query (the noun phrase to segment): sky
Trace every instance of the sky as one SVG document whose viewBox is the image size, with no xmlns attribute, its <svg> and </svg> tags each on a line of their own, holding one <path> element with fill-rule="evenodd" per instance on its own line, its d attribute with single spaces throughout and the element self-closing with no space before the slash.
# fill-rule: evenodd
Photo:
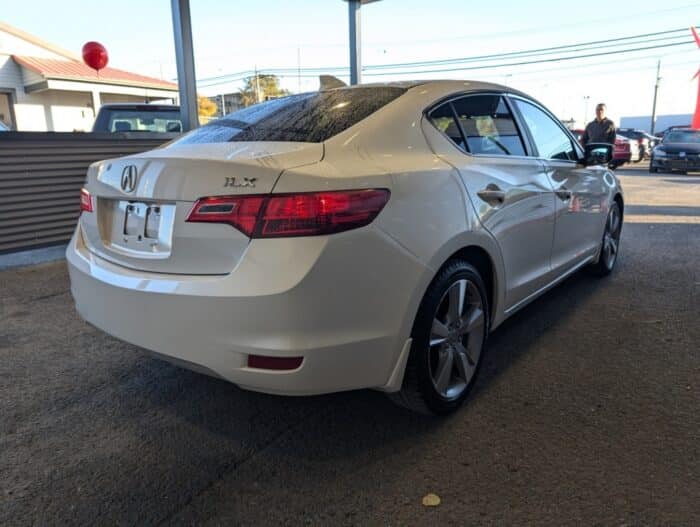
<svg viewBox="0 0 700 527">
<path fill-rule="evenodd" d="M 502 0 L 496 3 L 459 0 L 382 0 L 362 7 L 362 66 L 443 59 L 512 52 L 645 34 L 700 25 L 700 3 L 687 0 L 618 2 L 592 0 L 581 2 Z M 294 71 L 282 79 L 282 86 L 294 92 L 317 90 L 319 80 L 313 76 L 298 78 L 296 68 L 348 67 L 348 5 L 341 0 L 267 0 L 259 3 L 236 0 L 190 0 L 196 68 L 200 94 L 213 95 L 237 90 L 242 83 L 211 79 L 243 71 L 287 68 Z M 700 65 L 700 50 L 693 44 L 658 49 L 563 62 L 420 74 L 408 68 L 402 68 L 412 73 L 371 76 L 366 71 L 362 82 L 379 82 L 415 78 L 450 78 L 491 81 L 515 87 L 537 98 L 561 118 L 592 119 L 595 102 L 605 101 L 610 116 L 618 122 L 621 116 L 650 115 L 658 60 L 662 60 L 657 114 L 689 114 L 694 111 L 698 81 L 691 80 Z M 109 50 L 110 66 L 170 80 L 176 77 L 170 0 L 103 0 L 95 3 L 82 0 L 34 0 L 22 3 L 15 0 L 0 0 L 0 20 L 78 54 L 85 41 L 98 40 Z"/>
</svg>

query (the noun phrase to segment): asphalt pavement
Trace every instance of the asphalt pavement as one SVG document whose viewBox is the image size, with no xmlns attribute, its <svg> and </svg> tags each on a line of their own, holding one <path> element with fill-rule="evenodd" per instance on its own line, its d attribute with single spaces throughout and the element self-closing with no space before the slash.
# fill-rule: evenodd
<svg viewBox="0 0 700 527">
<path fill-rule="evenodd" d="M 492 335 L 482 374 L 466 407 L 447 419 L 422 418 L 394 406 L 379 392 L 361 391 L 305 398 L 285 398 L 245 392 L 230 384 L 164 363 L 87 325 L 75 314 L 64 261 L 0 271 L 0 525 L 700 525 L 700 176 L 656 175 L 635 166 L 618 171 L 626 192 L 626 216 L 617 270 L 605 280 L 579 273 L 514 316 Z M 421 499 L 429 492 L 441 497 L 438 507 L 424 507 Z"/>
</svg>

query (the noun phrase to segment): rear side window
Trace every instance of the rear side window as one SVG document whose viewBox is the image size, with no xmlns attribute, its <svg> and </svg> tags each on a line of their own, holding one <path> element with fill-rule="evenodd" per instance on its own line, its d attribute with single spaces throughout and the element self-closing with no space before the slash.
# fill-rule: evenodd
<svg viewBox="0 0 700 527">
<path fill-rule="evenodd" d="M 342 132 L 378 110 L 404 93 L 407 89 L 398 87 L 353 87 L 296 95 L 272 100 L 237 111 L 188 133 L 172 144 L 212 143 L 248 141 L 322 142 Z"/>
<path fill-rule="evenodd" d="M 498 95 L 475 95 L 462 98 L 452 102 L 467 141 L 468 151 L 474 154 L 493 155 L 511 155 L 522 156 L 526 155 L 522 139 L 519 134 L 512 115 L 502 97 Z"/>
<path fill-rule="evenodd" d="M 451 103 L 446 103 L 432 111 L 429 115 L 429 117 L 434 126 L 448 137 L 458 146 L 464 150 L 466 150 L 463 138 L 456 121 L 455 120 L 452 108 Z"/>
<path fill-rule="evenodd" d="M 567 133 L 550 117 L 544 112 L 533 104 L 517 99 L 514 102 L 521 113 L 526 124 L 529 129 L 536 147 L 541 158 L 563 160 L 577 160 L 578 157 L 571 140 Z"/>
</svg>

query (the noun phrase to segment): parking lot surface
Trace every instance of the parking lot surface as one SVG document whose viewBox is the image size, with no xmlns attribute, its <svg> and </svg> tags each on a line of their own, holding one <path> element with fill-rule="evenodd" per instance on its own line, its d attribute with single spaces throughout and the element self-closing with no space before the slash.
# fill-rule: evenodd
<svg viewBox="0 0 700 527">
<path fill-rule="evenodd" d="M 62 524 L 99 525 L 471 525 L 482 524 L 611 525 L 700 525 L 700 176 L 651 175 L 638 165 L 618 171 L 627 197 L 619 265 L 611 277 L 601 280 L 579 273 L 514 316 L 492 335 L 482 374 L 466 407 L 448 419 L 418 417 L 392 405 L 381 393 L 362 391 L 306 398 L 284 398 L 246 392 L 224 382 L 172 366 L 83 323 L 72 307 L 65 261 L 0 271 L 0 526 Z M 420 499 L 430 492 L 442 498 L 439 507 L 423 507 Z"/>
</svg>

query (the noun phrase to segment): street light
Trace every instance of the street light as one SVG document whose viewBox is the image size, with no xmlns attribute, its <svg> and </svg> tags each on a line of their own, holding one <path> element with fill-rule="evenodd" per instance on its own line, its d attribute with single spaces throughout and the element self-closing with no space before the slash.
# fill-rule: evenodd
<svg viewBox="0 0 700 527">
<path fill-rule="evenodd" d="M 360 9 L 362 5 L 378 1 L 380 0 L 345 0 L 348 4 L 349 26 L 350 62 L 350 84 L 355 85 L 361 83 L 361 22 Z"/>
</svg>

